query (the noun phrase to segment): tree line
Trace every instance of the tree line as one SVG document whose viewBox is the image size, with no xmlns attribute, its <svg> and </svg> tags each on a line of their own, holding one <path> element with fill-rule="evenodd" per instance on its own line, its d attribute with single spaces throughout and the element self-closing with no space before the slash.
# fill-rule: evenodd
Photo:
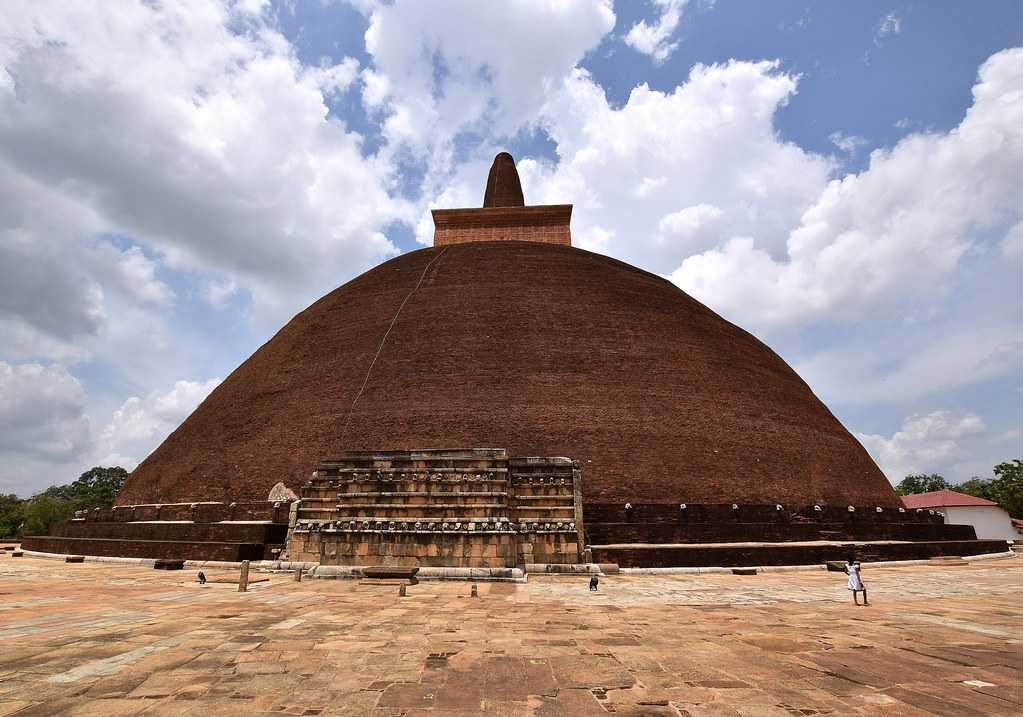
<svg viewBox="0 0 1023 717">
<path fill-rule="evenodd" d="M 984 479 L 976 476 L 957 485 L 952 485 L 940 474 L 909 474 L 895 488 L 900 495 L 915 494 L 948 489 L 996 502 L 1008 511 L 1013 518 L 1023 518 L 1023 459 L 1015 459 L 995 465 L 993 469 L 994 478 Z"/>
<path fill-rule="evenodd" d="M 50 525 L 73 517 L 75 511 L 111 507 L 115 497 L 129 473 L 122 467 L 92 467 L 71 484 L 52 486 L 28 499 L 22 499 L 14 494 L 0 494 L 0 537 L 20 537 L 26 535 L 44 535 L 48 533 Z"/>
</svg>

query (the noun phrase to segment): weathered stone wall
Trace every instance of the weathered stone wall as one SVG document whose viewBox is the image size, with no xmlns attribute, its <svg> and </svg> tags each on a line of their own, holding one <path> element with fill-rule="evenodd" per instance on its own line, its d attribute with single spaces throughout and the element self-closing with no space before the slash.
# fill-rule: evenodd
<svg viewBox="0 0 1023 717">
<path fill-rule="evenodd" d="M 503 449 L 474 449 L 388 452 L 350 452 L 335 460 L 324 461 L 301 491 L 301 501 L 288 545 L 288 559 L 332 564 L 452 567 L 512 567 L 529 563 L 578 563 L 581 552 L 578 465 L 567 458 L 525 458 L 509 460 Z"/>
<path fill-rule="evenodd" d="M 877 506 L 842 506 L 814 505 L 802 506 L 715 504 L 585 504 L 586 545 L 649 543 L 661 544 L 766 541 L 847 540 L 959 540 L 974 538 L 970 526 L 947 526 L 935 511 L 918 511 Z"/>
</svg>

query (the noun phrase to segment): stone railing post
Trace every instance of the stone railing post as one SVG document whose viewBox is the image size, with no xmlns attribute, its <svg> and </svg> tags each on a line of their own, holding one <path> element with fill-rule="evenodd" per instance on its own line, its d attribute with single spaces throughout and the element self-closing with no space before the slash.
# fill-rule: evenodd
<svg viewBox="0 0 1023 717">
<path fill-rule="evenodd" d="M 581 489 L 581 471 L 577 464 L 573 466 L 572 475 L 572 483 L 575 521 L 577 533 L 577 557 L 579 562 L 583 562 L 585 545 L 584 544 L 585 534 L 583 520 L 583 505 Z"/>
<path fill-rule="evenodd" d="M 238 592 L 246 592 L 249 578 L 249 570 L 250 564 L 249 560 L 243 560 L 241 563 L 239 581 Z"/>
</svg>

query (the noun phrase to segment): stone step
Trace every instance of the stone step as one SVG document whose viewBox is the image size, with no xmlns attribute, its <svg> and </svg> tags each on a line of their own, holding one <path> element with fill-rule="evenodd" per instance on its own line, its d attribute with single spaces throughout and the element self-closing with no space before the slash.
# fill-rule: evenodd
<svg viewBox="0 0 1023 717">
<path fill-rule="evenodd" d="M 484 497 L 506 497 L 510 494 L 506 491 L 379 491 L 366 491 L 356 492 L 342 492 L 338 497 L 348 498 L 363 497 L 418 497 L 441 498 Z"/>
<path fill-rule="evenodd" d="M 616 562 L 623 568 L 672 567 L 736 567 L 790 565 L 822 565 L 829 561 L 844 561 L 851 551 L 861 563 L 895 560 L 915 560 L 1005 552 L 1005 542 L 994 540 L 953 540 L 949 541 L 859 541 L 839 542 L 817 541 L 762 543 L 670 544 L 623 544 L 590 546 L 593 562 Z"/>
<path fill-rule="evenodd" d="M 570 504 L 566 505 L 523 505 L 511 506 L 510 510 L 517 515 L 521 515 L 525 513 L 540 515 L 553 514 L 557 515 L 570 514 L 574 515 L 575 509 L 574 505 Z"/>
<path fill-rule="evenodd" d="M 236 543 L 221 541 L 144 540 L 92 538 L 68 538 L 49 536 L 26 536 L 22 542 L 23 549 L 27 550 L 59 554 L 69 554 L 142 558 L 165 558 L 195 560 L 213 560 L 235 562 L 242 560 L 260 560 L 265 558 L 265 544 L 253 543 Z"/>
</svg>

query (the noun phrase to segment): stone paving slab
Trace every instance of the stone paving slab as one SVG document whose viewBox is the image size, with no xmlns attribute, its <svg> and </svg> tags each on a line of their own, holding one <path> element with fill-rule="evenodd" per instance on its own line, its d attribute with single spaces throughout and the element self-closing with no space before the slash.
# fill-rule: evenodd
<svg viewBox="0 0 1023 717">
<path fill-rule="evenodd" d="M 817 571 L 738 576 L 709 574 L 607 576 L 591 594 L 586 576 L 532 576 L 527 584 L 480 583 L 478 599 L 469 597 L 469 583 L 425 582 L 409 587 L 405 599 L 386 586 L 365 587 L 353 581 L 294 581 L 291 575 L 270 574 L 244 594 L 227 584 L 197 585 L 194 569 L 168 573 L 141 566 L 100 563 L 74 564 L 0 556 L 0 717 L 83 716 L 346 715 L 356 717 L 582 716 L 763 717 L 798 715 L 1023 715 L 1023 560 L 1010 559 L 952 567 L 939 565 L 864 567 L 872 607 L 853 607 L 843 575 Z"/>
</svg>

